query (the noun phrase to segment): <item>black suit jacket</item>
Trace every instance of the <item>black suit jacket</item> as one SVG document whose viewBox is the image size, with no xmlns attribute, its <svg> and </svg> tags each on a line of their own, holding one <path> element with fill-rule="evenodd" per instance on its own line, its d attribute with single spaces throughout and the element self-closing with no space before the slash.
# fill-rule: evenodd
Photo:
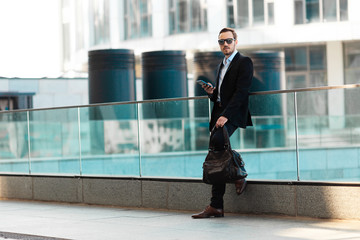
<svg viewBox="0 0 360 240">
<path fill-rule="evenodd" d="M 210 124 L 210 130 L 211 130 L 220 116 L 224 116 L 233 124 L 238 127 L 245 128 L 252 125 L 251 115 L 248 107 L 249 101 L 249 89 L 250 89 L 253 76 L 253 64 L 250 58 L 237 53 L 231 62 L 224 76 L 220 91 L 221 107 L 220 109 L 216 103 L 212 110 Z M 217 76 L 216 87 L 213 93 L 210 97 L 211 101 L 215 102 L 217 101 L 219 78 L 220 70 L 223 65 L 221 61 L 218 67 L 217 72 Z"/>
</svg>

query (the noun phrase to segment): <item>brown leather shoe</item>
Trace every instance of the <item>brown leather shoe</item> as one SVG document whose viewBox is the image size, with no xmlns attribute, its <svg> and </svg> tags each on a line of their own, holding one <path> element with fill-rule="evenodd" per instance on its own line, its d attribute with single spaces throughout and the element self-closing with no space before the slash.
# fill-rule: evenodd
<svg viewBox="0 0 360 240">
<path fill-rule="evenodd" d="M 247 185 L 246 179 L 245 178 L 243 179 L 237 180 L 235 181 L 236 193 L 239 195 L 243 193 Z"/>
<path fill-rule="evenodd" d="M 218 209 L 214 208 L 209 205 L 209 206 L 206 207 L 205 210 L 197 214 L 193 215 L 192 214 L 192 218 L 197 219 L 202 218 L 219 217 L 224 217 L 224 213 L 223 209 Z"/>
</svg>

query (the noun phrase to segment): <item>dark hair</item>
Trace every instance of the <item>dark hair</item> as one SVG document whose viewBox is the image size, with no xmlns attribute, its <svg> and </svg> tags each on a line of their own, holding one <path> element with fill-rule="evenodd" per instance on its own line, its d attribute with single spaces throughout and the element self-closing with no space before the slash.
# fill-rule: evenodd
<svg viewBox="0 0 360 240">
<path fill-rule="evenodd" d="M 220 30 L 219 35 L 222 33 L 227 32 L 232 32 L 233 36 L 235 40 L 237 39 L 237 35 L 234 29 L 230 28 L 224 28 Z"/>
</svg>

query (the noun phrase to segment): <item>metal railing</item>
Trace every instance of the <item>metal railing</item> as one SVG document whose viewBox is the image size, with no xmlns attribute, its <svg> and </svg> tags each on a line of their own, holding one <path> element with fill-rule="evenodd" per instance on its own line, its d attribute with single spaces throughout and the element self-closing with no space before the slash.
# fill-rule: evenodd
<svg viewBox="0 0 360 240">
<path fill-rule="evenodd" d="M 211 104 L 206 97 L 180 98 L 63 107 L 6 111 L 0 112 L 0 173 L 5 174 L 20 174 L 100 176 L 159 177 L 170 178 L 201 178 L 203 161 L 207 152 L 209 111 Z M 250 106 L 253 117 L 254 127 L 236 130 L 231 139 L 233 148 L 241 152 L 245 160 L 250 179 L 332 181 L 360 181 L 360 157 L 358 152 L 360 144 L 360 110 L 354 106 L 359 100 L 360 84 L 273 91 L 251 93 Z"/>
</svg>

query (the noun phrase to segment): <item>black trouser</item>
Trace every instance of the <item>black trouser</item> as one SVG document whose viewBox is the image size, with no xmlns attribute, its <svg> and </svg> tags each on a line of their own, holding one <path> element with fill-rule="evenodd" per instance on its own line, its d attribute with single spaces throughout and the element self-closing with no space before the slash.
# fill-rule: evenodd
<svg viewBox="0 0 360 240">
<path fill-rule="evenodd" d="M 211 206 L 218 209 L 223 209 L 223 197 L 225 193 L 226 185 L 227 184 L 215 184 L 213 185 L 212 186 L 212 194 L 210 206 Z M 219 129 L 219 130 L 215 131 L 215 132 L 211 138 L 212 143 L 216 150 L 217 149 L 223 149 L 224 144 L 224 140 L 223 131 Z M 228 132 L 229 137 L 233 134 L 237 127 L 228 121 L 225 125 Z"/>
</svg>

